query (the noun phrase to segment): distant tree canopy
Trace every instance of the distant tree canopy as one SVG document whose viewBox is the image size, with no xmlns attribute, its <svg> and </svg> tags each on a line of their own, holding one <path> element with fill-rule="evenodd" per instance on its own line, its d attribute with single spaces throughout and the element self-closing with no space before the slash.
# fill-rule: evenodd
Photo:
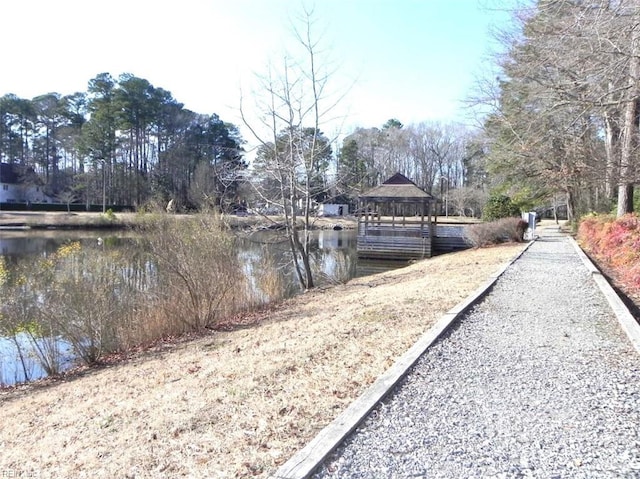
<svg viewBox="0 0 640 479">
<path fill-rule="evenodd" d="M 404 125 L 397 119 L 393 118 L 386 121 L 382 128 L 384 130 L 392 128 L 401 129 Z"/>
<path fill-rule="evenodd" d="M 364 191 L 378 185 L 397 172 L 404 174 L 425 190 L 438 196 L 443 196 L 449 191 L 463 186 L 484 187 L 485 177 L 482 173 L 482 160 L 484 153 L 480 142 L 469 130 L 457 124 L 425 123 L 406 126 L 396 119 L 390 119 L 380 128 L 359 128 L 344 139 L 337 160 L 337 173 L 336 188 L 338 195 L 352 199 Z"/>
<path fill-rule="evenodd" d="M 101 203 L 104 187 L 107 204 L 140 206 L 150 201 L 167 202 L 171 197 L 182 206 L 200 206 L 205 203 L 224 206 L 233 202 L 245 163 L 243 159 L 242 139 L 236 126 L 223 121 L 215 114 L 198 114 L 186 109 L 172 97 L 171 93 L 131 74 L 124 74 L 115 79 L 108 73 L 101 73 L 89 81 L 87 91 L 64 96 L 57 93 L 48 93 L 28 100 L 9 93 L 0 98 L 0 161 L 32 167 L 44 180 L 46 193 L 53 198 L 73 198 L 87 204 Z"/>
</svg>

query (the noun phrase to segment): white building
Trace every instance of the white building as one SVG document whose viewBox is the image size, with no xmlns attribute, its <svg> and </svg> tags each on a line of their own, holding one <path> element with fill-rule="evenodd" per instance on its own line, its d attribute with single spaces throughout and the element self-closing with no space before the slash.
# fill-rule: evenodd
<svg viewBox="0 0 640 479">
<path fill-rule="evenodd" d="M 0 163 L 0 203 L 47 203 L 52 201 L 42 190 L 42 183 L 32 168 L 24 169 L 18 165 L 5 163 Z M 21 170 L 25 170 L 23 174 Z"/>
<path fill-rule="evenodd" d="M 346 204 L 333 204 L 327 203 L 329 204 L 318 204 L 318 216 L 345 216 L 349 214 L 349 206 Z"/>
</svg>

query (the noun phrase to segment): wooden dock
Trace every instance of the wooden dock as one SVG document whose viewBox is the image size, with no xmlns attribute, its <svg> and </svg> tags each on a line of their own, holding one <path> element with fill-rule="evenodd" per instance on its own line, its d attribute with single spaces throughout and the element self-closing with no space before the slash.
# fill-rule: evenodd
<svg viewBox="0 0 640 479">
<path fill-rule="evenodd" d="M 468 249 L 471 245 L 466 241 L 465 232 L 466 223 L 438 223 L 435 227 L 436 232 L 433 241 L 433 246 L 434 254 L 438 254 Z"/>
<path fill-rule="evenodd" d="M 425 228 L 419 224 L 413 224 L 405 222 L 401 224 L 387 220 L 379 220 L 373 223 L 360 222 L 358 227 L 357 246 L 358 256 L 362 258 L 404 260 L 418 259 L 430 257 L 432 253 L 431 238 L 429 232 L 429 227 Z"/>
<path fill-rule="evenodd" d="M 436 235 L 431 238 L 429 232 L 429 228 L 421 229 L 415 226 L 392 226 L 381 223 L 375 226 L 368 226 L 365 231 L 364 225 L 359 225 L 357 240 L 358 257 L 372 259 L 407 260 L 428 258 L 437 254 L 461 250 L 469 248 L 464 236 L 464 224 L 442 224 L 432 225 Z"/>
<path fill-rule="evenodd" d="M 437 253 L 451 251 L 468 247 L 464 235 L 464 225 L 438 225 L 437 208 L 438 199 L 419 187 L 401 173 L 397 173 L 382 184 L 359 196 L 358 201 L 358 224 L 357 249 L 359 258 L 380 259 L 407 260 L 428 258 Z"/>
</svg>

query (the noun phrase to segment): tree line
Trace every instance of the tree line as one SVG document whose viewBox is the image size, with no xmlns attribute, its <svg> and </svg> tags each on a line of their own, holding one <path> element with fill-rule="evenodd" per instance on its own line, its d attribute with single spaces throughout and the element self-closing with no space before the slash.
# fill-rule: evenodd
<svg viewBox="0 0 640 479">
<path fill-rule="evenodd" d="M 231 208 L 243 203 L 279 203 L 282 170 L 297 167 L 282 160 L 288 147 L 313 166 L 308 175 L 311 202 L 333 201 L 354 204 L 360 192 L 379 184 L 396 172 L 402 172 L 428 191 L 438 195 L 474 184 L 472 161 L 481 153 L 473 136 L 467 129 L 455 124 L 427 123 L 406 126 L 393 118 L 381 127 L 357 128 L 338 145 L 318 128 L 290 124 L 277 131 L 274 140 L 264 142 L 258 147 L 252 170 L 248 171 L 243 139 L 237 126 L 224 121 L 216 114 L 199 114 L 186 109 L 169 92 L 131 74 L 122 74 L 116 79 L 108 73 L 101 73 L 89 81 L 87 91 L 66 95 L 48 93 L 28 100 L 9 93 L 0 98 L 0 161 L 21 167 L 25 172 L 33 169 L 44 186 L 44 192 L 55 201 L 76 203 L 117 205 L 138 208 L 148 203 L 165 204 L 172 197 L 181 207 L 195 208 L 219 206 Z M 260 183 L 260 188 L 247 187 L 251 181 Z"/>
<path fill-rule="evenodd" d="M 451 199 L 449 205 L 456 214 L 478 214 L 485 196 L 487 183 L 483 165 L 485 151 L 477 132 L 457 123 L 425 122 L 406 126 L 396 119 L 390 119 L 380 128 L 359 128 L 345 138 L 338 156 L 336 190 L 342 195 L 353 198 L 362 192 L 380 184 L 395 173 L 400 172 L 412 180 L 421 188 L 437 197 Z"/>
<path fill-rule="evenodd" d="M 480 109 L 480 130 L 473 130 L 452 124 L 428 123 L 405 126 L 395 118 L 380 127 L 357 129 L 346 137 L 335 153 L 334 178 L 328 182 L 322 171 L 306 172 L 307 190 L 315 198 L 329 197 L 341 202 L 350 202 L 361 192 L 378 184 L 398 171 L 412 179 L 422 188 L 444 199 L 445 212 L 477 215 L 489 197 L 507 198 L 520 210 L 564 207 L 569 220 L 574 221 L 589 211 L 614 212 L 619 216 L 634 211 L 640 198 L 634 188 L 640 177 L 638 148 L 640 144 L 640 0 L 522 0 L 521 5 L 512 11 L 513 21 L 508 29 L 495 33 L 503 48 L 495 55 L 491 77 L 480 83 L 470 103 Z M 303 151 L 294 140 L 293 127 L 302 132 L 303 124 L 294 122 L 279 131 L 280 137 L 267 143 L 272 152 Z M 294 106 L 301 97 L 285 87 L 274 98 L 280 102 Z M 316 126 L 306 133 L 313 132 L 314 145 L 332 144 Z M 326 155 L 327 149 L 323 146 L 316 153 Z M 265 89 L 274 93 L 272 81 Z M 320 98 L 311 98 L 311 106 Z M 318 64 L 311 62 L 311 71 Z M 285 114 L 276 118 L 290 118 Z"/>
<path fill-rule="evenodd" d="M 520 196 L 523 201 L 533 204 L 555 198 L 567 206 L 570 220 L 588 211 L 616 211 L 618 216 L 633 211 L 634 186 L 639 179 L 638 159 L 640 103 L 640 2 L 636 0 L 539 0 L 523 5 L 514 12 L 514 28 L 498 34 L 505 51 L 495 59 L 499 74 L 480 85 L 475 102 L 489 108 L 484 127 L 488 148 L 487 164 L 494 185 Z"/>
<path fill-rule="evenodd" d="M 172 198 L 182 205 L 198 207 L 236 201 L 239 172 L 247 167 L 243 157 L 241 134 L 235 125 L 225 122 L 215 114 L 198 114 L 187 109 L 172 97 L 171 93 L 131 74 L 122 74 L 116 80 L 108 73 L 101 73 L 89 81 L 87 91 L 64 96 L 57 93 L 49 93 L 26 100 L 10 93 L 0 97 L 0 161 L 15 165 L 24 171 L 34 170 L 42 181 L 45 193 L 54 199 L 91 204 L 102 203 L 104 194 L 107 204 L 140 207 L 151 201 L 165 202 Z"/>
<path fill-rule="evenodd" d="M 187 110 L 169 92 L 129 73 L 116 78 L 104 72 L 89 81 L 87 91 L 64 96 L 53 92 L 28 100 L 9 94 L 0 98 L 0 161 L 32 168 L 40 175 L 49 196 L 92 204 L 101 202 L 104 193 L 108 203 L 138 207 L 150 201 L 166 202 L 172 197 L 182 206 L 229 205 L 243 201 L 283 204 L 282 195 L 289 195 L 288 203 L 327 201 L 351 203 L 360 193 L 400 171 L 426 190 L 448 200 L 455 213 L 477 214 L 488 192 L 501 192 L 513 198 L 523 208 L 553 203 L 566 205 L 571 220 L 586 211 L 616 211 L 620 215 L 633 210 L 634 187 L 639 175 L 638 158 L 640 103 L 640 0 L 533 0 L 514 11 L 513 29 L 498 33 L 504 49 L 494 60 L 499 73 L 480 85 L 473 102 L 483 108 L 481 132 L 453 124 L 431 123 L 404 125 L 394 118 L 380 127 L 358 127 L 339 143 L 322 133 L 322 114 L 312 107 L 322 101 L 329 75 L 319 77 L 302 88 L 304 78 L 324 67 L 309 48 L 316 45 L 304 31 L 297 38 L 309 60 L 306 72 L 296 72 L 298 55 L 283 66 L 300 81 L 296 83 L 275 70 L 264 77 L 263 89 L 272 99 L 272 133 L 261 139 L 252 170 L 248 170 L 240 129 L 212 114 L 200 114 Z M 309 91 L 313 94 L 306 110 L 299 108 Z M 288 168 L 294 175 L 282 175 Z"/>
</svg>

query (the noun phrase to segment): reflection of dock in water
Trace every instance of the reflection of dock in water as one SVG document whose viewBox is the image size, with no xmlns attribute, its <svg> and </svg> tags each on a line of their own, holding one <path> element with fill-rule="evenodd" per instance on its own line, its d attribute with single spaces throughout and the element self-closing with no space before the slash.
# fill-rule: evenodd
<svg viewBox="0 0 640 479">
<path fill-rule="evenodd" d="M 408 265 L 408 261 L 396 260 L 387 260 L 358 258 L 356 251 L 357 236 L 355 230 L 338 231 L 330 230 L 320 230 L 318 233 L 318 247 L 322 250 L 348 250 L 352 263 L 355 262 L 355 270 L 350 277 L 361 277 L 401 268 Z"/>
<path fill-rule="evenodd" d="M 318 247 L 321 249 L 344 249 L 355 248 L 356 242 L 356 236 L 355 231 L 333 230 L 320 230 L 318 233 Z"/>
<path fill-rule="evenodd" d="M 408 262 L 404 261 L 380 260 L 373 260 L 358 258 L 356 268 L 356 277 L 361 277 L 371 275 L 402 268 L 408 265 Z"/>
</svg>

